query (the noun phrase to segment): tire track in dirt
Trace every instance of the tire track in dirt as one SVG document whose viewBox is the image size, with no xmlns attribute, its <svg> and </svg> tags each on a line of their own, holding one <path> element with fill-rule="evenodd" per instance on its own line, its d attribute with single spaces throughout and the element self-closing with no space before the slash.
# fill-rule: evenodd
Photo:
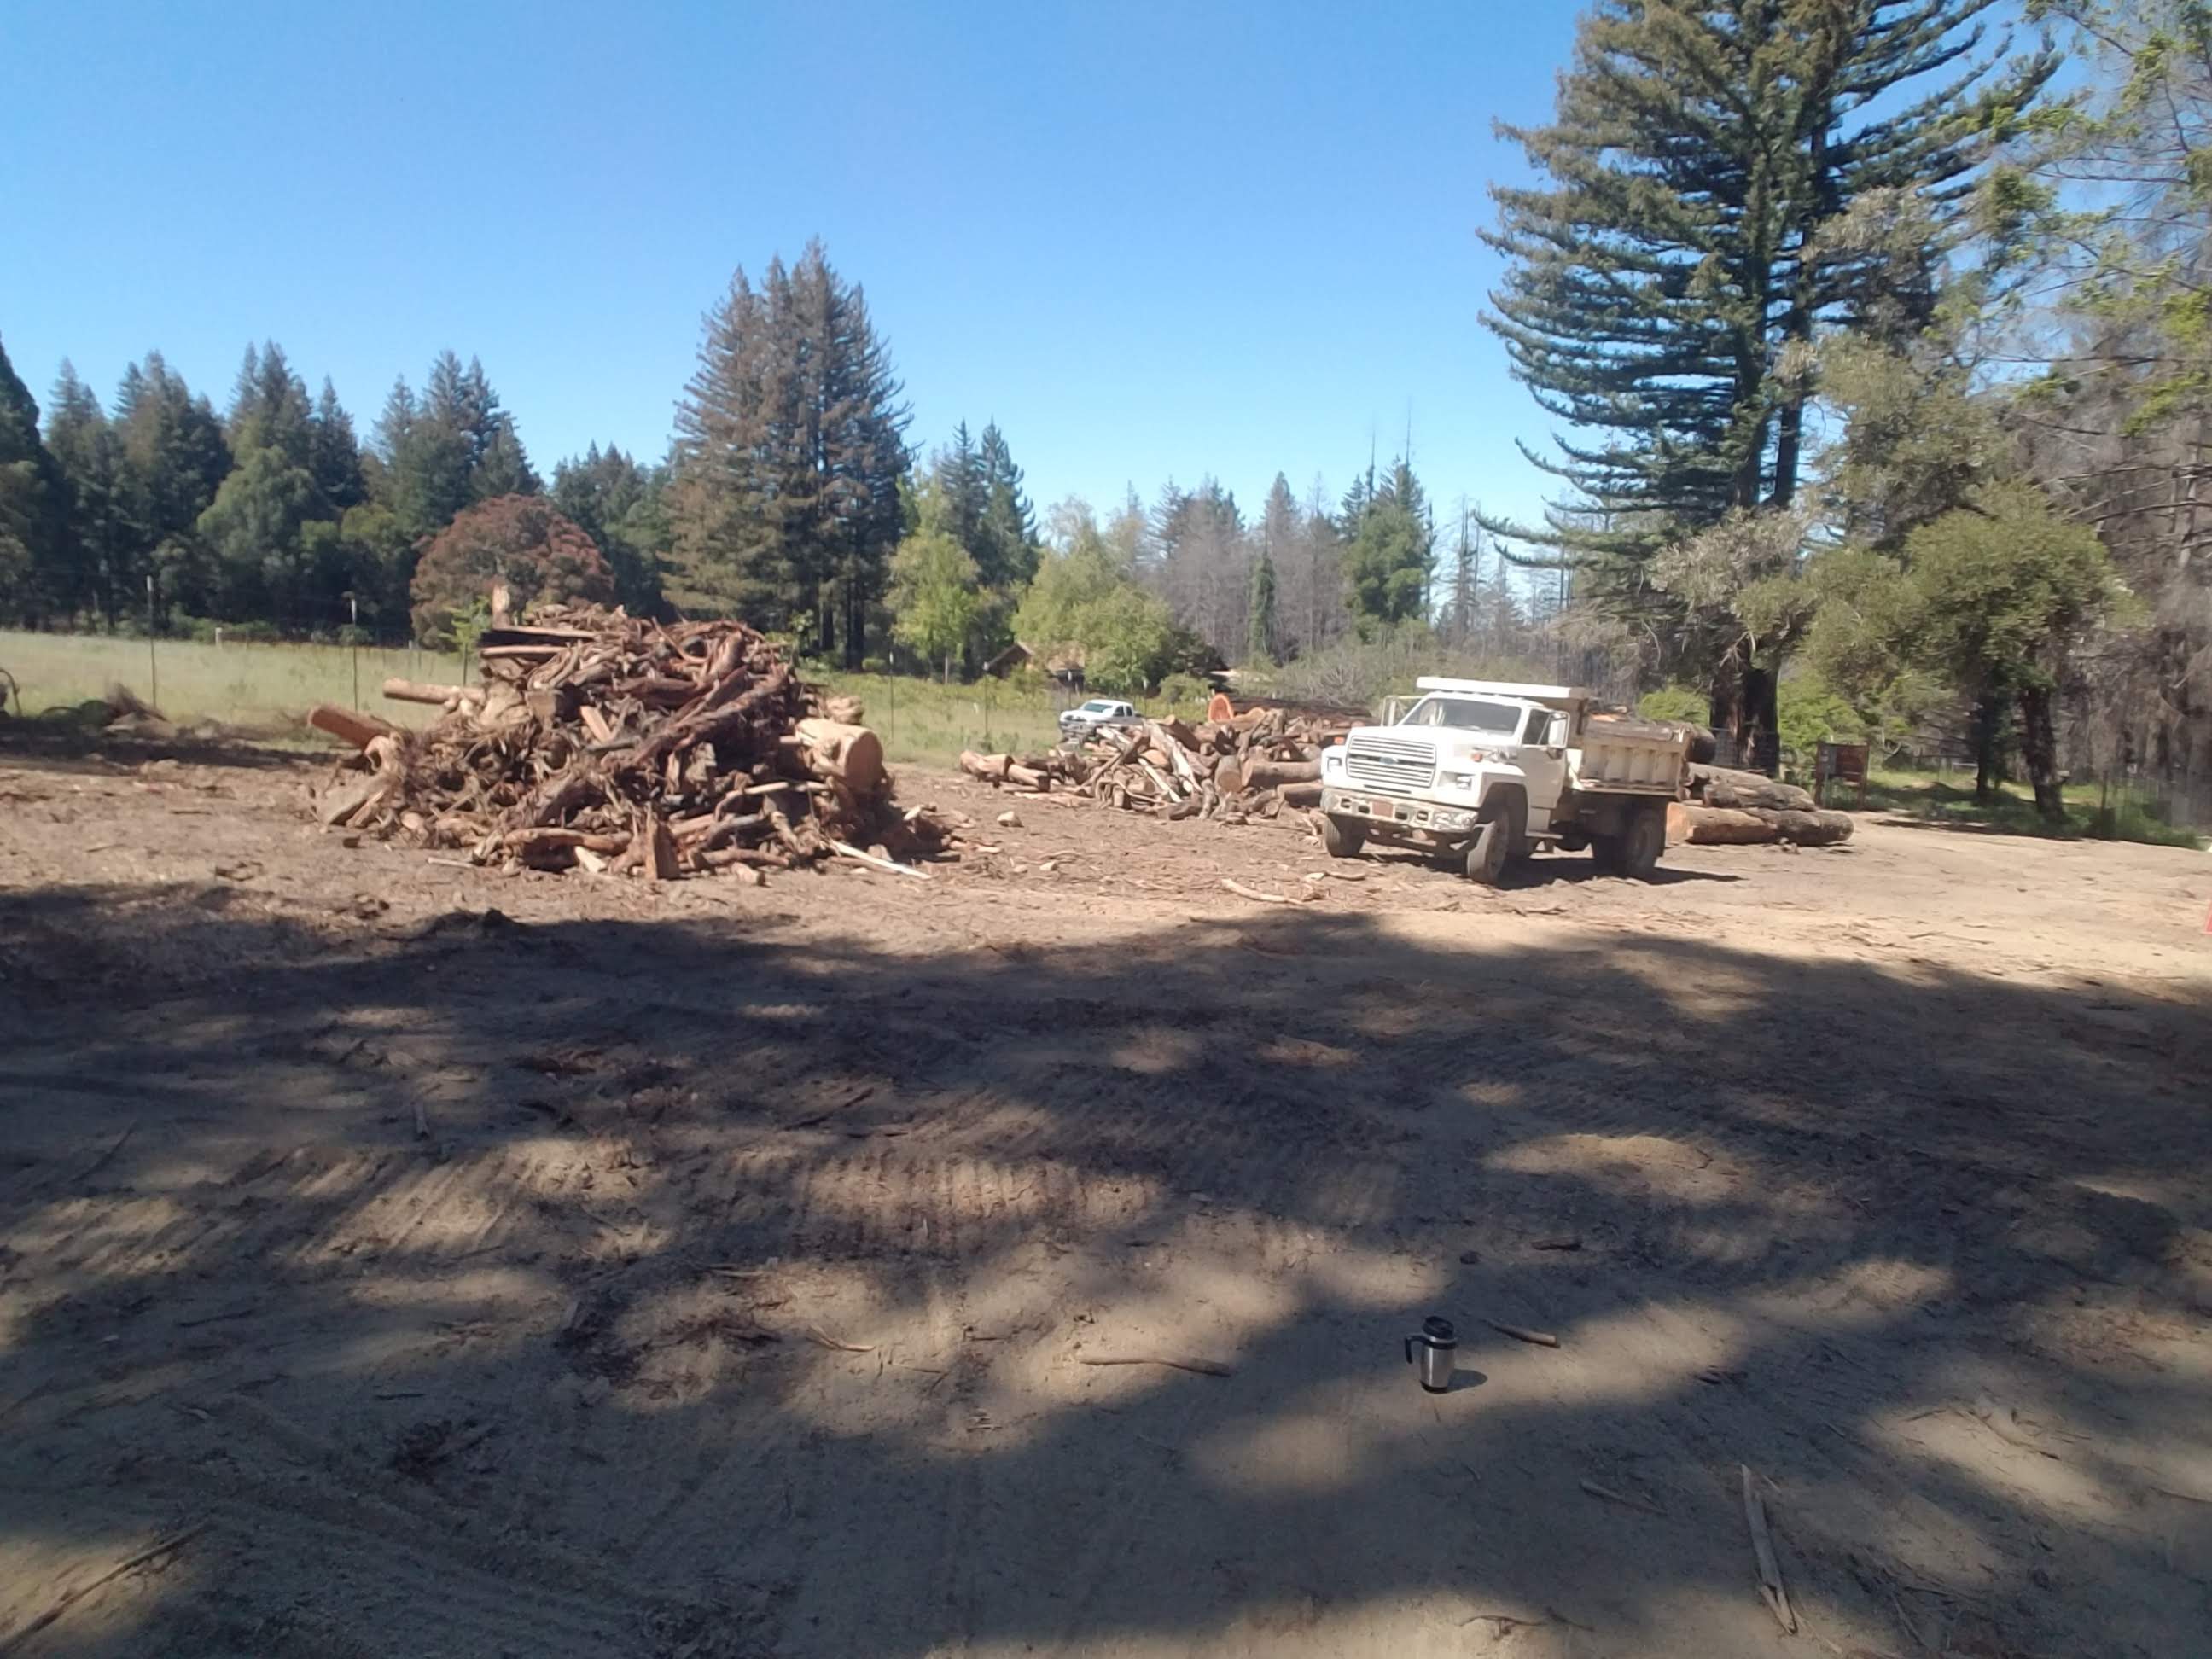
<svg viewBox="0 0 2212 1659">
<path fill-rule="evenodd" d="M 224 1437 L 224 1451 L 187 1466 L 169 1461 L 142 1466 L 134 1476 L 212 1516 L 219 1532 L 249 1545 L 248 1555 L 261 1558 L 271 1550 L 295 1558 L 299 1569 L 345 1595 L 367 1627 L 409 1631 L 416 1651 L 495 1651 L 522 1640 L 527 1651 L 576 1656 L 646 1649 L 636 1631 L 662 1602 L 580 1554 L 507 1536 L 486 1537 L 458 1528 L 449 1504 L 415 1492 L 336 1443 L 258 1403 L 234 1396 L 222 1412 L 236 1431 Z M 443 1626 L 443 1638 L 430 1640 L 425 1621 Z M 270 1449 L 283 1455 L 282 1467 L 270 1465 Z"/>
</svg>

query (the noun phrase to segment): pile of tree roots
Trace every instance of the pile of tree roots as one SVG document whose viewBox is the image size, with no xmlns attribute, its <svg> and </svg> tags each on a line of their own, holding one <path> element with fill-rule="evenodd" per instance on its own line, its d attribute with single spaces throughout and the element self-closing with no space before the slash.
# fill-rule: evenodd
<svg viewBox="0 0 2212 1659">
<path fill-rule="evenodd" d="M 717 872 L 757 884 L 766 872 L 836 857 L 897 868 L 943 850 L 949 830 L 928 811 L 896 806 L 880 742 L 851 699 L 826 698 L 800 678 L 781 647 L 739 622 L 659 623 L 592 606 L 542 606 L 522 625 L 495 625 L 479 638 L 480 684 L 466 687 L 386 681 L 386 698 L 439 707 L 433 723 L 417 731 L 327 705 L 310 712 L 309 722 L 356 748 L 315 803 L 324 824 L 431 848 L 458 848 L 479 865 L 633 874 L 659 880 Z"/>
<path fill-rule="evenodd" d="M 1193 725 L 1179 720 L 1152 720 L 1105 727 L 1076 745 L 1033 756 L 962 754 L 962 770 L 1012 791 L 1030 793 L 1070 792 L 1110 806 L 1177 819 L 1201 817 L 1235 822 L 1319 805 L 1322 749 L 1338 741 L 1364 717 L 1349 712 L 1269 706 L 1235 713 L 1217 706 L 1218 717 Z"/>
</svg>

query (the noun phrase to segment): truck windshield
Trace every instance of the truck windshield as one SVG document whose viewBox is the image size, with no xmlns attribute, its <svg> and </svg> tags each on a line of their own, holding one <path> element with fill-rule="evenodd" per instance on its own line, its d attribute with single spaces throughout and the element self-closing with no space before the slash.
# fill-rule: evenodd
<svg viewBox="0 0 2212 1659">
<path fill-rule="evenodd" d="M 1431 696 L 1424 699 L 1407 714 L 1401 724 L 1415 726 L 1446 726 L 1502 733 L 1513 732 L 1519 724 L 1522 711 L 1514 705 Z"/>
</svg>

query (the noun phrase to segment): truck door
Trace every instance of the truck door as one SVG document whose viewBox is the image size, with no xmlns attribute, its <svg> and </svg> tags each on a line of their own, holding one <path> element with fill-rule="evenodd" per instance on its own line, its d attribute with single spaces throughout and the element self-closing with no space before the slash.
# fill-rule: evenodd
<svg viewBox="0 0 2212 1659">
<path fill-rule="evenodd" d="M 1529 829 L 1547 829 L 1565 784 L 1566 766 L 1563 732 L 1553 729 L 1555 719 L 1565 724 L 1565 718 L 1547 708 L 1538 708 L 1527 712 L 1520 740 L 1518 757 L 1527 783 Z"/>
</svg>

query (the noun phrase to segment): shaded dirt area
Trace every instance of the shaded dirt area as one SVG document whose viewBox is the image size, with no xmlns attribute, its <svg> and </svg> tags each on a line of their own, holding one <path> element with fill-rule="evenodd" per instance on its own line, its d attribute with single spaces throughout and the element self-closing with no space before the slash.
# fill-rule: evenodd
<svg viewBox="0 0 2212 1659">
<path fill-rule="evenodd" d="M 1868 822 L 1842 852 L 1680 848 L 1656 884 L 1594 878 L 1584 859 L 1544 860 L 1495 895 L 1401 857 L 1331 867 L 1297 828 L 1160 823 L 909 775 L 902 793 L 969 814 L 995 851 L 918 880 L 841 870 L 746 889 L 483 872 L 317 833 L 303 812 L 304 766 L 0 754 L 0 1644 L 80 1590 L 26 1655 L 1481 1654 L 2181 1654 L 2212 1624 L 2212 860 L 2158 849 L 2048 845 Z M 1759 1599 L 1737 1483 L 1755 1470 L 1802 1633 L 1785 1638 Z M 1419 1393 L 1400 1341 L 1435 1313 L 1462 1334 L 1454 1390 Z M 1320 899 L 1278 908 L 1228 895 L 1221 878 Z M 1230 1376 L 1090 1360 L 1213 1361 Z M 109 1568 L 189 1532 L 182 1545 L 101 1583 Z M 1555 1333 L 1556 1350 L 1516 1342 L 1489 1322 Z"/>
</svg>

